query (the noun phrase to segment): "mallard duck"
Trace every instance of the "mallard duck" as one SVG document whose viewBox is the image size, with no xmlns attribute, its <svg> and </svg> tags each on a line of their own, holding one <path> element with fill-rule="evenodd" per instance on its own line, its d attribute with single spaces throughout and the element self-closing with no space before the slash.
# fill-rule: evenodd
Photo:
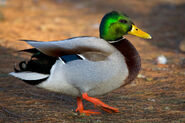
<svg viewBox="0 0 185 123">
<path fill-rule="evenodd" d="M 147 39 L 151 39 L 151 37 L 148 33 L 144 32 L 134 25 L 130 18 L 125 14 L 114 11 L 104 14 L 104 17 L 102 18 L 99 30 L 100 32 L 100 38 L 96 37 L 90 37 L 86 36 L 80 37 L 76 37 L 60 41 L 53 41 L 45 42 L 30 40 L 21 40 L 26 42 L 34 48 L 22 50 L 22 52 L 27 52 L 32 54 L 32 55 L 29 61 L 23 61 L 19 63 L 19 70 L 15 66 L 14 69 L 15 71 L 9 74 L 20 79 L 29 84 L 52 91 L 57 92 L 68 95 L 77 97 L 77 107 L 76 112 L 82 113 L 88 115 L 94 114 L 98 114 L 101 112 L 90 110 L 85 110 L 83 106 L 82 99 L 86 100 L 90 102 L 99 107 L 105 111 L 109 113 L 119 112 L 118 108 L 111 107 L 93 96 L 102 95 L 112 91 L 120 87 L 130 83 L 137 75 L 140 69 L 141 65 L 140 57 L 136 49 L 127 39 L 123 38 L 123 35 L 130 34 Z"/>
</svg>

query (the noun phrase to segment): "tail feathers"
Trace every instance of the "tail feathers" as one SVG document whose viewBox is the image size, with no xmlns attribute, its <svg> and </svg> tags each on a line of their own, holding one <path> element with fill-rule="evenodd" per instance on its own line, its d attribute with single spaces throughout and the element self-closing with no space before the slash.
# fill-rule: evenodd
<svg viewBox="0 0 185 123">
<path fill-rule="evenodd" d="M 24 52 L 31 53 L 32 55 L 30 59 L 31 60 L 25 61 L 21 61 L 18 65 L 18 70 L 15 65 L 14 67 L 14 71 L 17 72 L 22 72 L 29 71 L 39 73 L 46 74 L 50 74 L 50 71 L 54 63 L 56 62 L 57 58 L 49 56 L 46 55 L 37 50 L 38 49 L 33 48 L 32 49 L 28 49 L 22 50 L 19 52 Z"/>
<path fill-rule="evenodd" d="M 13 72 L 9 73 L 9 74 L 22 80 L 27 83 L 32 85 L 36 85 L 46 80 L 47 80 L 47 79 L 49 76 L 49 74 L 44 74 L 33 72 L 25 71 L 27 72 Z"/>
</svg>

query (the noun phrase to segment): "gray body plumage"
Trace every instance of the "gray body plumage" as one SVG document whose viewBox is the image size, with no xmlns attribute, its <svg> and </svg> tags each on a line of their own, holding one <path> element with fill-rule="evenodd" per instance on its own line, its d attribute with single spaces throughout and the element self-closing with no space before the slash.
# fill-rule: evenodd
<svg viewBox="0 0 185 123">
<path fill-rule="evenodd" d="M 129 72 L 125 60 L 124 56 L 114 47 L 105 40 L 94 37 L 78 37 L 80 38 L 75 38 L 62 41 L 41 42 L 29 41 L 26 42 L 36 48 L 43 53 L 49 56 L 60 57 L 58 56 L 69 54 L 78 54 L 86 59 L 81 60 L 76 60 L 69 62 L 65 64 L 62 60 L 58 59 L 52 67 L 50 73 L 49 77 L 44 81 L 38 84 L 37 86 L 52 91 L 58 92 L 69 95 L 75 96 L 79 96 L 86 91 L 90 96 L 101 95 L 109 92 L 113 90 L 118 88 L 124 84 L 124 80 L 128 77 Z M 17 75 L 20 73 L 12 72 L 11 75 L 26 80 L 26 77 L 23 75 Z M 92 54 L 94 58 L 89 58 L 90 54 Z M 101 56 L 104 57 L 102 61 Z M 46 74 L 41 76 L 47 76 Z"/>
</svg>

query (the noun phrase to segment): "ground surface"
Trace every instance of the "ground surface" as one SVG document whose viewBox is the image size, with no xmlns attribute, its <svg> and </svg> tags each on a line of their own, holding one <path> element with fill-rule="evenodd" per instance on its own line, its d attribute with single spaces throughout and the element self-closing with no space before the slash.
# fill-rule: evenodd
<svg viewBox="0 0 185 123">
<path fill-rule="evenodd" d="M 185 55 L 178 50 L 179 43 L 185 39 L 185 12 L 185 1 L 183 0 L 126 0 L 94 0 L 90 1 L 82 0 L 28 0 L 7 0 L 6 4 L 0 6 L 0 95 L 0 122 L 5 123 L 19 122 L 31 123 L 48 122 L 52 123 L 63 122 L 67 123 L 78 122 L 118 122 L 151 123 L 181 123 L 185 122 L 185 59 Z M 74 112 L 76 106 L 76 102 L 75 98 L 51 92 L 24 84 L 23 82 L 7 75 L 7 73 L 12 72 L 14 63 L 28 57 L 15 52 L 18 50 L 31 47 L 26 44 L 16 40 L 23 39 L 28 39 L 44 41 L 61 40 L 72 37 L 85 35 L 92 36 L 99 36 L 98 27 L 102 16 L 107 12 L 114 10 L 118 10 L 126 13 L 132 18 L 136 25 L 152 35 L 153 40 L 145 40 L 131 36 L 125 36 L 137 47 L 142 59 L 142 69 L 139 76 L 133 83 L 108 94 L 98 97 L 109 105 L 120 108 L 120 113 L 112 114 L 108 114 L 103 111 L 101 115 L 91 116 L 80 116 Z M 162 54 L 168 58 L 168 64 L 164 66 L 157 65 L 155 59 Z M 89 102 L 86 108 L 94 108 Z"/>
</svg>

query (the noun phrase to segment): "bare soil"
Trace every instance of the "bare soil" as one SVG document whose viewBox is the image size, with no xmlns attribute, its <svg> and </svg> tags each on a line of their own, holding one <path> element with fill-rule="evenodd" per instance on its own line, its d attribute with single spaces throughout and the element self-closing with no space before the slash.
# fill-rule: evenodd
<svg viewBox="0 0 185 123">
<path fill-rule="evenodd" d="M 0 11 L 1 15 L 0 20 L 0 123 L 38 123 L 42 122 L 47 123 L 68 123 L 79 122 L 105 123 L 109 122 L 116 123 L 120 122 L 131 123 L 185 123 L 185 54 L 179 51 L 179 43 L 185 39 L 185 0 L 141 0 L 90 0 L 92 1 L 81 0 L 7 0 L 5 5 L 0 5 Z M 56 93 L 50 92 L 33 86 L 27 85 L 21 81 L 8 75 L 13 69 L 14 64 L 29 57 L 16 52 L 19 50 L 29 48 L 30 46 L 17 40 L 23 39 L 27 39 L 43 41 L 62 40 L 68 38 L 79 36 L 99 36 L 98 26 L 103 15 L 111 10 L 115 10 L 123 12 L 130 16 L 136 25 L 152 35 L 153 40 L 145 40 L 132 36 L 126 36 L 135 46 L 138 50 L 142 59 L 142 69 L 139 77 L 134 80 L 131 84 L 114 91 L 106 95 L 98 97 L 106 103 L 120 109 L 120 113 L 110 114 L 103 111 L 101 115 L 87 116 L 81 116 L 74 112 L 76 106 L 76 102 L 75 98 Z M 162 54 L 168 59 L 167 65 L 156 65 L 156 58 Z M 85 102 L 86 108 L 90 109 L 94 108 L 92 104 Z"/>
</svg>

